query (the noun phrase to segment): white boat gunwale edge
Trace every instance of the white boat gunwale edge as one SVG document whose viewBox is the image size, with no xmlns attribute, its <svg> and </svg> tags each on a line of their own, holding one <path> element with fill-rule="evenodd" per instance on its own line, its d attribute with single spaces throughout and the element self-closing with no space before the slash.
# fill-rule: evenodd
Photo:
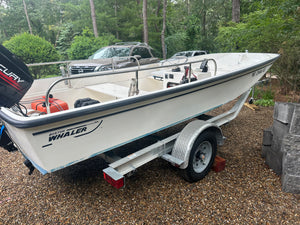
<svg viewBox="0 0 300 225">
<path fill-rule="evenodd" d="M 178 86 L 155 92 L 151 92 L 147 94 L 128 98 L 116 101 L 106 102 L 109 104 L 104 104 L 102 103 L 93 105 L 89 107 L 80 108 L 75 110 L 70 110 L 64 111 L 57 113 L 48 114 L 40 117 L 30 118 L 25 118 L 20 116 L 20 119 L 16 119 L 8 114 L 13 114 L 4 108 L 0 108 L 0 119 L 13 126 L 17 128 L 30 128 L 53 123 L 82 116 L 101 112 L 114 109 L 121 108 L 121 109 L 113 114 L 120 113 L 137 108 L 143 107 L 150 104 L 154 104 L 174 98 L 188 94 L 233 80 L 246 75 L 254 71 L 256 71 L 273 63 L 281 55 L 277 54 L 272 54 L 277 56 L 258 64 L 232 72 L 223 75 L 212 77 L 208 79 L 204 80 L 200 80 L 183 85 Z M 125 110 L 121 110 L 124 105 L 128 106 L 146 101 L 150 101 L 148 100 L 152 100 L 152 102 L 129 108 Z M 110 114 L 99 117 L 102 118 L 111 115 Z M 177 96 L 169 96 L 175 94 Z M 98 117 L 93 119 L 99 119 Z M 188 92 L 184 91 L 191 90 Z M 162 99 L 158 98 L 165 97 Z"/>
</svg>

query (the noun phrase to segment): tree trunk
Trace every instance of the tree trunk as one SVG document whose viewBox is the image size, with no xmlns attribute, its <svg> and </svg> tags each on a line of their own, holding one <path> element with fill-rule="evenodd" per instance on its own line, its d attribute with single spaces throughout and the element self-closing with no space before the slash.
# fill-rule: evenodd
<svg viewBox="0 0 300 225">
<path fill-rule="evenodd" d="M 144 42 L 148 44 L 148 31 L 147 16 L 147 0 L 143 0 L 143 17 L 144 33 Z"/>
<path fill-rule="evenodd" d="M 118 21 L 117 12 L 118 7 L 117 0 L 115 0 L 114 8 L 115 10 L 116 26 L 116 38 L 119 39 L 119 34 L 118 27 L 119 29 L 118 25 Z"/>
<path fill-rule="evenodd" d="M 239 23 L 240 21 L 240 0 L 232 0 L 232 21 L 236 23 Z"/>
<path fill-rule="evenodd" d="M 155 15 L 158 19 L 160 10 L 161 4 L 161 0 L 158 0 L 157 3 L 157 9 L 155 13 Z M 155 31 L 158 32 L 159 32 L 159 27 L 157 23 L 154 24 L 155 28 Z"/>
<path fill-rule="evenodd" d="M 27 6 L 26 5 L 25 0 L 23 0 L 24 9 L 27 21 L 29 29 L 31 36 L 33 34 L 32 29 L 29 18 L 27 10 Z"/>
<path fill-rule="evenodd" d="M 93 29 L 95 37 L 98 37 L 98 33 L 97 29 L 96 18 L 95 10 L 94 1 L 92 0 L 88 0 L 90 1 L 91 15 L 93 27 Z"/>
<path fill-rule="evenodd" d="M 163 3 L 163 26 L 161 34 L 162 50 L 163 55 L 163 59 L 166 59 L 166 53 L 167 55 L 165 43 L 165 38 L 166 22 L 166 14 L 167 0 L 164 0 Z"/>
<path fill-rule="evenodd" d="M 202 36 L 206 38 L 206 13 L 207 13 L 206 9 L 205 0 L 202 0 L 203 5 L 202 18 Z"/>
</svg>

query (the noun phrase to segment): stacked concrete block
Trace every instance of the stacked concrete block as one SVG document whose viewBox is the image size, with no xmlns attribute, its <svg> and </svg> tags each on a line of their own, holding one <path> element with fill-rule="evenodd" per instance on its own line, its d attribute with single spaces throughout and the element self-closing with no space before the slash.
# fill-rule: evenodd
<svg viewBox="0 0 300 225">
<path fill-rule="evenodd" d="M 264 129 L 263 134 L 263 138 L 262 153 L 262 157 L 265 158 L 266 158 L 267 154 L 273 149 L 271 149 L 273 137 L 272 130 L 272 126 L 266 129 Z"/>
<path fill-rule="evenodd" d="M 266 163 L 273 171 L 279 175 L 282 175 L 282 179 L 283 191 L 289 192 L 296 193 L 298 189 L 300 191 L 300 144 L 300 104 L 286 103 L 280 103 L 276 102 L 275 105 L 273 117 L 273 123 L 272 127 L 265 129 L 263 138 L 262 155 L 266 159 Z"/>
<path fill-rule="evenodd" d="M 273 118 L 273 124 L 271 128 L 265 130 L 264 133 L 270 133 L 273 135 L 266 135 L 272 138 L 270 147 L 263 147 L 266 160 L 266 163 L 276 174 L 281 175 L 282 171 L 282 159 L 283 153 L 281 150 L 282 141 L 285 135 L 287 135 L 289 132 L 291 122 L 295 106 L 291 103 L 282 103 L 276 102 L 275 104 Z M 269 143 L 271 141 L 263 139 L 263 143 L 265 142 Z"/>
<path fill-rule="evenodd" d="M 293 135 L 299 135 L 300 137 L 300 104 L 295 104 L 295 107 L 293 115 L 291 122 L 290 130 L 289 133 Z"/>
<path fill-rule="evenodd" d="M 290 135 L 286 135 L 283 141 L 282 146 L 283 151 L 282 166 L 282 187 L 283 191 L 291 193 L 295 193 L 300 194 L 300 135 L 294 135 L 288 134 Z"/>
</svg>

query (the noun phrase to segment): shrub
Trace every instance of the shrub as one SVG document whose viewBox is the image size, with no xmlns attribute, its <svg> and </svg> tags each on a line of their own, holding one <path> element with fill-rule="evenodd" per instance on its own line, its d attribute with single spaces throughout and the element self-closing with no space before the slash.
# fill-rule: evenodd
<svg viewBox="0 0 300 225">
<path fill-rule="evenodd" d="M 16 55 L 27 64 L 33 63 L 48 62 L 55 61 L 59 60 L 59 55 L 52 44 L 44 39 L 40 37 L 26 33 L 22 33 L 24 34 L 17 35 L 13 37 L 9 40 L 4 42 L 3 45 L 12 52 Z M 33 74 L 35 79 L 41 78 L 43 73 L 56 73 L 54 66 L 46 68 L 39 66 L 37 67 L 31 67 L 30 69 Z"/>
<path fill-rule="evenodd" d="M 69 59 L 73 60 L 80 59 L 86 59 L 91 55 L 97 50 L 100 48 L 108 45 L 118 41 L 113 35 L 109 34 L 105 36 L 102 36 L 95 38 L 93 33 L 88 29 L 84 29 L 82 35 L 78 36 L 75 36 L 70 48 L 68 52 L 68 55 Z"/>
<path fill-rule="evenodd" d="M 256 86 L 254 90 L 254 99 L 258 99 L 253 101 L 255 105 L 266 106 L 273 106 L 274 104 L 274 93 L 271 89 L 270 87 L 264 88 L 265 87 Z"/>
</svg>

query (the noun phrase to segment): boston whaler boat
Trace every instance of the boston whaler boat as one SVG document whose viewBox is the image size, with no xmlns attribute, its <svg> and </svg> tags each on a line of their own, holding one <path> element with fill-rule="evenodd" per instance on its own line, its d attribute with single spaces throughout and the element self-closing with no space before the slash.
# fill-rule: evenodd
<svg viewBox="0 0 300 225">
<path fill-rule="evenodd" d="M 33 81 L 27 67 L 5 48 L 0 45 L 0 119 L 2 124 L 0 145 L 10 151 L 18 149 L 24 155 L 26 164 L 32 170 L 36 168 L 43 174 L 50 173 L 97 155 L 105 155 L 120 146 L 198 116 L 218 107 L 246 93 L 242 101 L 246 99 L 249 93 L 249 89 L 264 75 L 279 56 L 275 54 L 259 53 L 226 53 L 212 54 L 194 57 L 187 62 L 174 65 L 162 65 L 157 64 L 144 67 L 92 73 L 71 76 L 42 79 Z M 215 156 L 216 142 L 221 143 L 223 136 L 218 126 L 224 123 L 216 120 L 210 120 L 206 122 L 195 122 L 187 127 L 183 132 L 170 139 L 173 143 L 170 148 L 166 147 L 167 140 L 163 144 L 164 151 L 156 155 L 152 151 L 150 155 L 164 158 L 185 171 L 185 178 L 190 181 L 196 181 L 206 175 L 211 166 Z M 132 168 L 134 163 L 128 161 L 141 153 L 136 153 L 111 164 L 104 172 L 105 179 L 117 180 L 130 170 L 122 171 L 113 166 L 131 163 Z M 163 70 L 163 76 L 154 75 Z M 161 147 L 152 146 L 158 151 Z M 188 140 L 185 136 L 191 136 Z"/>
</svg>

